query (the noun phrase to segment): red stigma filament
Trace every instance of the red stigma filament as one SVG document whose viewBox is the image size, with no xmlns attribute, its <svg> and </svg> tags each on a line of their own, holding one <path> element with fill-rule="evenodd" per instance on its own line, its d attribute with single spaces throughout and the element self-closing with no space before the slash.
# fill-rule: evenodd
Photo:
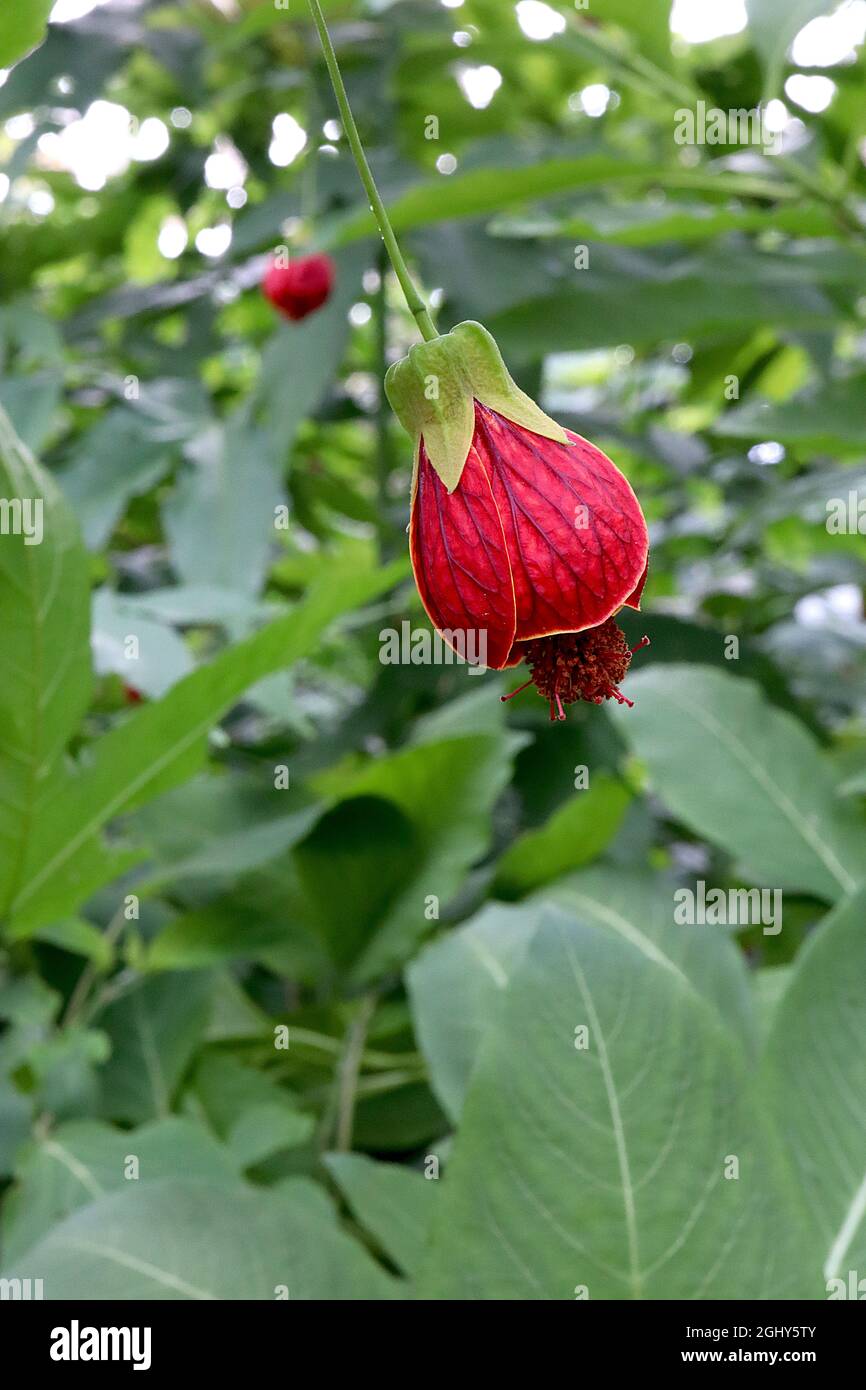
<svg viewBox="0 0 866 1390">
<path fill-rule="evenodd" d="M 522 644 L 531 674 L 529 679 L 501 700 L 509 700 L 533 683 L 549 704 L 551 721 L 565 720 L 564 706 L 581 700 L 596 704 L 612 698 L 619 704 L 633 707 L 633 703 L 618 688 L 630 665 L 634 653 L 650 645 L 646 635 L 633 647 L 629 647 L 622 631 L 611 618 L 595 628 L 530 640 Z"/>
</svg>

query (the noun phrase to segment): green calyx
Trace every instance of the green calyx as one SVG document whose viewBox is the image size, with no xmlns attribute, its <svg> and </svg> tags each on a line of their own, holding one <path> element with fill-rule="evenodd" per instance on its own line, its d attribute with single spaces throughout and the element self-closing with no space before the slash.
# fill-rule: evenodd
<svg viewBox="0 0 866 1390">
<path fill-rule="evenodd" d="M 541 410 L 533 400 L 518 388 L 508 372 L 496 342 L 481 324 L 468 320 L 455 326 L 450 332 L 412 347 L 405 358 L 391 366 L 385 376 L 385 390 L 392 409 L 416 444 L 422 435 L 428 459 L 449 492 L 453 492 L 460 479 L 473 438 L 475 423 L 474 400 L 528 430 L 561 443 L 569 443 L 565 430 Z"/>
</svg>

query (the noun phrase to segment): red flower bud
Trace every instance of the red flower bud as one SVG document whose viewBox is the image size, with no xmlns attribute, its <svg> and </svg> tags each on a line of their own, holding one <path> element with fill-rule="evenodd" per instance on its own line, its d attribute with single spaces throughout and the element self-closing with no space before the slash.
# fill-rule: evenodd
<svg viewBox="0 0 866 1390">
<path fill-rule="evenodd" d="M 319 308 L 329 298 L 335 278 L 335 264 L 326 254 L 314 254 L 291 261 L 286 267 L 272 263 L 265 274 L 262 284 L 263 293 L 283 315 L 293 321 L 299 321 Z"/>
<path fill-rule="evenodd" d="M 626 701 L 617 689 L 632 656 L 612 617 L 623 605 L 638 608 L 647 570 L 648 536 L 643 514 L 630 485 L 609 458 L 589 442 L 557 425 L 517 388 L 506 371 L 494 342 L 480 325 L 462 323 L 451 333 L 415 348 L 385 379 L 392 405 L 419 441 L 410 530 L 410 552 L 419 593 L 432 623 L 459 652 L 478 651 L 482 635 L 487 666 L 497 669 L 528 661 L 531 680 L 550 703 L 551 718 L 565 718 L 562 706 L 577 699 Z"/>
</svg>

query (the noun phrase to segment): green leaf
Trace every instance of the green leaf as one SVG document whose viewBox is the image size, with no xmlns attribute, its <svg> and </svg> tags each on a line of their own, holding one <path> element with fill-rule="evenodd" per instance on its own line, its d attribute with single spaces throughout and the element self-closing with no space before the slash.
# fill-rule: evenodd
<svg viewBox="0 0 866 1390">
<path fill-rule="evenodd" d="M 13 0 L 0 12 L 0 66 L 8 68 L 41 43 L 45 36 L 46 25 L 54 0 Z"/>
<path fill-rule="evenodd" d="M 296 881 L 287 860 L 279 860 L 254 876 L 240 879 L 235 889 L 208 905 L 181 915 L 169 923 L 151 943 L 145 958 L 146 967 L 152 971 L 196 969 L 242 960 L 269 962 L 282 973 L 307 981 L 319 979 L 327 968 L 328 958 L 322 944 L 313 938 L 307 925 L 285 915 L 287 907 L 298 910 Z"/>
<path fill-rule="evenodd" d="M 226 1138 L 227 1146 L 244 1171 L 279 1153 L 304 1145 L 311 1137 L 315 1126 L 313 1117 L 294 1110 L 279 1102 L 274 1101 L 246 1107 L 231 1127 Z"/>
<path fill-rule="evenodd" d="M 816 1292 L 811 1247 L 786 1168 L 738 1047 L 711 1008 L 667 969 L 648 961 L 640 948 L 609 932 L 599 932 L 553 914 L 539 927 L 507 987 L 499 1014 L 482 1045 L 434 1219 L 431 1254 L 419 1280 L 419 1296 L 440 1299 L 687 1299 L 792 1297 Z"/>
<path fill-rule="evenodd" d="M 160 967 L 239 958 L 262 959 L 273 968 L 303 979 L 318 979 L 330 962 L 354 984 L 371 982 L 406 961 L 490 843 L 490 811 L 509 775 L 511 738 L 503 730 L 495 734 L 455 737 L 407 748 L 376 760 L 347 781 L 343 770 L 317 778 L 316 788 L 330 803 L 310 833 L 283 859 L 240 881 L 235 892 L 170 924 L 152 945 L 149 962 Z"/>
<path fill-rule="evenodd" d="M 422 1149 L 426 1153 L 436 1153 L 447 1127 L 447 1121 L 428 1086 L 422 1081 L 401 1080 L 399 1085 L 379 1086 L 373 1077 L 371 1083 L 359 1096 L 354 1119 L 353 1142 L 359 1147 L 379 1153 L 392 1152 L 399 1156 L 408 1151 Z"/>
<path fill-rule="evenodd" d="M 539 908 L 547 901 L 555 902 L 583 924 L 615 934 L 636 947 L 647 959 L 671 972 L 683 984 L 693 988 L 717 1009 L 720 1016 L 750 1052 L 756 1045 L 756 1022 L 751 993 L 751 981 L 743 952 L 725 930 L 712 926 L 681 926 L 674 921 L 676 883 L 650 873 L 597 866 L 562 880 L 531 900 Z"/>
<path fill-rule="evenodd" d="M 208 731 L 244 689 L 271 672 L 291 664 L 314 648 L 323 629 L 339 615 L 389 589 L 406 571 L 402 560 L 376 572 L 359 571 L 357 564 L 334 567 L 291 612 L 230 648 L 174 686 L 162 700 L 143 708 L 96 743 L 87 766 L 55 783 L 50 801 L 44 806 L 27 861 L 27 881 L 16 896 L 14 913 L 34 926 L 68 912 L 137 857 L 107 854 L 99 833 L 108 821 L 194 774 L 204 759 Z"/>
<path fill-rule="evenodd" d="M 0 406 L 8 414 L 14 429 L 23 445 L 38 454 L 45 446 L 54 431 L 55 416 L 62 397 L 62 376 L 54 370 L 45 370 L 32 375 L 10 378 L 0 384 Z"/>
<path fill-rule="evenodd" d="M 618 830 L 630 800 L 630 793 L 622 783 L 603 773 L 594 774 L 590 788 L 577 792 L 560 806 L 543 826 L 519 837 L 499 860 L 493 886 L 493 893 L 509 899 L 519 897 L 544 883 L 596 858 L 605 848 Z"/>
<path fill-rule="evenodd" d="M 55 1026 L 55 1019 L 62 1001 L 58 993 L 48 987 L 35 972 L 4 978 L 0 971 L 0 1018 L 7 1024 L 0 1035 L 0 1110 L 5 1114 L 0 1144 L 0 1163 L 8 1166 L 29 1129 L 29 1117 L 47 1113 L 58 1119 L 94 1111 L 98 1096 L 96 1065 L 106 1059 L 109 1042 L 103 1033 L 77 1025 Z"/>
<path fill-rule="evenodd" d="M 859 254 L 848 259 L 818 251 L 764 253 L 754 248 L 746 258 L 734 245 L 715 244 L 699 251 L 688 249 L 674 260 L 664 249 L 640 251 L 601 244 L 590 246 L 591 273 L 561 275 L 546 294 L 536 295 L 492 315 L 486 322 L 506 357 L 519 356 L 529 342 L 535 354 L 628 344 L 655 347 L 660 339 L 709 340 L 770 325 L 806 328 L 831 328 L 838 312 L 828 291 L 834 283 L 845 284 L 847 294 L 862 280 L 863 270 Z"/>
<path fill-rule="evenodd" d="M 430 927 L 428 898 L 433 894 L 442 908 L 457 890 L 468 870 L 489 846 L 491 810 L 510 774 L 511 764 L 504 735 L 456 738 L 409 748 L 373 763 L 348 785 L 347 798 L 382 798 L 400 812 L 407 825 L 401 882 L 391 881 L 393 890 L 352 970 L 353 980 L 366 983 L 404 961 Z M 303 843 L 296 852 L 303 859 L 302 873 L 335 931 L 346 918 L 346 900 L 327 854 L 314 865 Z M 385 842 L 379 852 L 379 866 L 372 871 L 382 873 L 390 850 Z"/>
<path fill-rule="evenodd" d="M 325 1156 L 323 1161 L 358 1222 L 402 1272 L 412 1277 L 419 1269 L 425 1253 L 436 1200 L 436 1181 L 427 1179 L 420 1173 L 399 1164 L 378 1162 L 361 1154 L 333 1153 Z"/>
<path fill-rule="evenodd" d="M 185 449 L 190 463 L 162 507 L 162 517 L 174 568 L 183 582 L 192 585 L 210 585 L 241 593 L 257 594 L 263 582 L 275 536 L 275 508 L 285 501 L 280 479 L 282 456 L 267 433 L 251 426 L 238 415 L 225 425 L 214 423 Z"/>
<path fill-rule="evenodd" d="M 216 973 L 211 1004 L 211 1015 L 206 1032 L 207 1042 L 259 1040 L 267 1036 L 270 1042 L 273 1037 L 271 1021 L 269 1015 L 252 1001 L 235 976 L 227 970 Z"/>
<path fill-rule="evenodd" d="M 6 1177 L 12 1174 L 19 1156 L 30 1136 L 33 1107 L 32 1099 L 22 1094 L 7 1078 L 0 1077 L 0 1177 Z"/>
<path fill-rule="evenodd" d="M 127 609 L 122 597 L 103 587 L 95 593 L 93 602 L 91 641 L 95 669 L 98 675 L 115 674 L 127 685 L 142 694 L 154 698 L 160 697 L 193 669 L 193 659 L 183 639 L 169 626 L 152 620 L 134 609 Z M 127 640 L 131 635 L 137 639 L 135 654 L 130 656 Z"/>
<path fill-rule="evenodd" d="M 788 714 L 769 705 L 755 684 L 706 667 L 676 665 L 648 669 L 631 678 L 630 691 L 636 703 L 622 727 L 634 750 L 647 765 L 654 789 L 680 821 L 740 859 L 754 881 L 776 887 L 811 893 L 831 901 L 851 891 L 866 874 L 866 849 L 861 821 L 836 797 L 834 773 L 803 726 Z"/>
<path fill-rule="evenodd" d="M 389 202 L 388 215 L 396 234 L 445 220 L 478 216 L 530 201 L 589 186 L 610 187 L 615 184 L 646 183 L 665 176 L 665 168 L 599 153 L 591 153 L 576 159 L 554 159 L 521 166 L 478 168 L 451 177 L 417 184 Z M 341 245 L 375 233 L 375 224 L 368 208 L 359 209 L 333 225 L 331 243 Z"/>
<path fill-rule="evenodd" d="M 211 832 L 200 848 L 183 857 L 172 859 L 136 885 L 138 894 L 149 894 L 180 881 L 204 881 L 210 886 L 238 876 L 267 863 L 282 854 L 306 834 L 320 811 L 319 806 L 311 805 L 282 816 L 262 821 L 222 835 Z M 165 933 L 156 940 L 164 943 Z"/>
<path fill-rule="evenodd" d="M 827 14 L 838 8 L 838 0 L 747 0 L 748 24 L 755 46 L 763 59 L 766 71 L 765 100 L 776 96 L 788 47 L 798 32 L 816 17 Z"/>
<path fill-rule="evenodd" d="M 756 1047 L 756 1023 L 745 959 L 728 935 L 713 928 L 680 928 L 673 923 L 673 884 L 651 874 L 599 866 L 567 877 L 513 908 L 490 904 L 466 924 L 429 945 L 408 967 L 407 980 L 417 1035 L 429 1067 L 432 1087 L 452 1120 L 457 1122 L 474 1062 L 514 969 L 522 960 L 545 906 L 555 902 L 574 920 L 621 937 L 712 1003 L 749 1052 Z"/>
<path fill-rule="evenodd" d="M 110 1037 L 112 1048 L 111 1058 L 101 1072 L 102 1113 L 108 1117 L 133 1124 L 168 1114 L 187 1066 L 200 1043 L 207 1023 L 212 978 L 206 973 L 179 973 L 143 980 L 96 1016 L 93 1023 Z"/>
<path fill-rule="evenodd" d="M 601 37 L 607 38 L 607 24 L 616 25 L 619 31 L 617 38 L 630 41 L 609 45 L 615 53 L 624 51 L 626 64 L 635 51 L 666 69 L 676 68 L 678 63 L 672 52 L 670 25 L 670 6 L 667 0 L 649 0 L 637 8 L 627 0 L 605 0 L 603 35 L 595 36 L 595 26 L 580 23 L 575 32 L 578 43 L 596 41 L 601 57 Z"/>
<path fill-rule="evenodd" d="M 0 536 L 0 860 L 0 919 L 26 881 L 26 856 L 35 826 L 58 795 L 60 758 L 87 705 L 90 693 L 88 564 L 70 510 L 54 484 L 17 439 L 4 413 L 0 410 L 0 497 L 9 511 Z"/>
<path fill-rule="evenodd" d="M 762 1035 L 765 1039 L 774 1021 L 778 1006 L 787 988 L 794 968 L 792 964 L 763 967 L 754 972 L 753 981 L 755 1000 L 755 1007 Z"/>
<path fill-rule="evenodd" d="M 42 1278 L 47 1300 L 233 1300 L 366 1300 L 401 1297 L 401 1286 L 383 1273 L 362 1248 L 339 1229 L 330 1205 L 319 1187 L 297 1179 L 269 1192 L 193 1178 L 134 1183 L 129 1190 L 107 1194 L 69 1216 L 4 1271 L 5 1277 Z"/>
<path fill-rule="evenodd" d="M 47 942 L 61 949 L 87 958 L 95 963 L 100 970 L 106 970 L 110 967 L 113 957 L 112 947 L 106 940 L 105 935 L 89 922 L 80 918 L 64 918 L 38 928 L 35 932 L 24 933 L 36 940 Z M 9 935 L 11 940 L 16 940 L 16 933 L 13 929 Z"/>
<path fill-rule="evenodd" d="M 498 219 L 489 229 L 490 234 L 501 237 L 530 239 L 556 237 L 568 237 L 580 242 L 602 241 L 606 244 L 639 247 L 656 245 L 668 241 L 695 243 L 710 240 L 732 231 L 761 232 L 771 223 L 774 230 L 804 237 L 833 236 L 838 228 L 831 210 L 819 204 L 806 202 L 797 205 L 774 208 L 771 213 L 763 206 L 738 209 L 697 202 L 674 202 L 667 199 L 663 205 L 646 202 L 619 204 L 582 202 L 579 212 L 559 218 L 546 214 L 511 215 Z"/>
<path fill-rule="evenodd" d="M 304 1144 L 311 1136 L 314 1126 L 313 1117 L 299 1110 L 293 1096 L 266 1076 L 232 1057 L 209 1053 L 198 1065 L 192 1083 L 194 1094 L 217 1133 L 228 1146 L 242 1168 L 246 1169 L 283 1150 Z"/>
<path fill-rule="evenodd" d="M 775 1012 L 766 1049 L 765 1081 L 767 1098 L 791 1153 L 805 1202 L 816 1226 L 825 1280 L 842 1279 L 847 1287 L 849 1271 L 866 1270 L 866 1156 L 863 1139 L 862 1103 L 866 1088 L 866 1016 L 863 1009 L 863 981 L 866 976 L 866 891 L 862 891 L 829 914 L 808 940 L 796 962 L 787 988 Z"/>
<path fill-rule="evenodd" d="M 474 1062 L 487 1028 L 491 1025 L 512 972 L 522 958 L 538 924 L 539 912 L 535 906 L 507 907 L 489 904 L 469 922 L 426 947 L 408 967 L 406 978 L 411 1000 L 417 1036 L 429 1068 L 431 1085 L 444 1110 L 455 1124 L 459 1117 Z"/>
<path fill-rule="evenodd" d="M 157 622 L 182 626 L 210 626 L 243 631 L 246 625 L 274 616 L 279 612 L 278 606 L 271 602 L 254 599 L 243 593 L 207 585 L 178 585 L 169 587 L 152 589 L 138 594 L 122 594 L 125 611 L 135 616 L 140 614 Z"/>
<path fill-rule="evenodd" d="M 154 939 L 147 957 L 150 968 L 206 965 L 235 958 L 262 959 L 281 970 L 305 978 L 318 977 L 328 959 L 355 984 L 370 982 L 405 962 L 490 843 L 490 810 L 508 778 L 513 741 L 504 729 L 494 734 L 454 737 L 410 747 L 374 761 L 347 781 L 343 772 L 319 778 L 315 787 L 330 803 L 310 832 L 284 857 L 262 872 L 241 879 L 236 889 L 214 903 L 175 919 Z"/>
<path fill-rule="evenodd" d="M 715 424 L 714 432 L 719 435 L 752 440 L 775 440 L 802 450 L 861 453 L 865 421 L 863 401 L 866 390 L 866 375 L 860 374 L 822 384 L 819 391 L 810 391 L 779 404 L 752 400 L 724 413 Z"/>
<path fill-rule="evenodd" d="M 61 1126 L 31 1146 L 17 1169 L 15 1186 L 5 1200 L 3 1210 L 3 1247 L 5 1260 L 15 1260 L 63 1218 L 109 1191 L 132 1190 L 138 1181 L 150 1182 L 163 1177 L 183 1177 L 193 1172 L 202 1180 L 232 1180 L 237 1166 L 225 1150 L 195 1122 L 184 1118 L 172 1117 L 123 1133 L 97 1121 L 77 1120 Z M 131 1177 L 130 1158 L 137 1160 L 137 1173 Z"/>
<path fill-rule="evenodd" d="M 74 449 L 67 465 L 58 476 L 63 492 L 74 507 L 87 546 L 94 551 L 105 545 L 130 499 L 145 493 L 161 479 L 171 463 L 171 452 L 165 441 L 148 430 L 139 413 L 120 407 L 108 411 L 84 434 Z M 118 467 L 118 459 L 123 459 L 123 467 Z"/>
</svg>

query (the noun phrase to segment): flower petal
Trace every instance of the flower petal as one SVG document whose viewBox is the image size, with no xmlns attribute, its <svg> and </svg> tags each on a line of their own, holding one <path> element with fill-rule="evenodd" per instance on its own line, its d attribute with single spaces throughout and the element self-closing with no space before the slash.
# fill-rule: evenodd
<svg viewBox="0 0 866 1390">
<path fill-rule="evenodd" d="M 631 595 L 624 600 L 624 605 L 640 611 L 642 594 L 644 588 L 648 572 L 648 560 L 636 586 Z"/>
<path fill-rule="evenodd" d="M 648 535 L 642 512 L 630 485 L 613 463 L 589 442 L 569 432 L 570 445 L 563 445 L 528 431 L 476 402 L 476 428 L 473 452 L 477 450 L 489 475 L 506 542 L 514 583 L 517 619 L 515 640 L 524 640 L 566 631 L 578 631 L 600 624 L 639 593 L 648 555 Z"/>
<path fill-rule="evenodd" d="M 506 661 L 515 633 L 515 609 L 514 590 L 502 526 L 493 498 L 490 482 L 474 446 L 470 449 L 458 488 L 450 495 L 431 465 L 421 439 L 410 525 L 410 553 L 418 590 L 430 620 L 453 648 L 468 656 L 479 655 L 487 666 L 497 669 Z"/>
</svg>

